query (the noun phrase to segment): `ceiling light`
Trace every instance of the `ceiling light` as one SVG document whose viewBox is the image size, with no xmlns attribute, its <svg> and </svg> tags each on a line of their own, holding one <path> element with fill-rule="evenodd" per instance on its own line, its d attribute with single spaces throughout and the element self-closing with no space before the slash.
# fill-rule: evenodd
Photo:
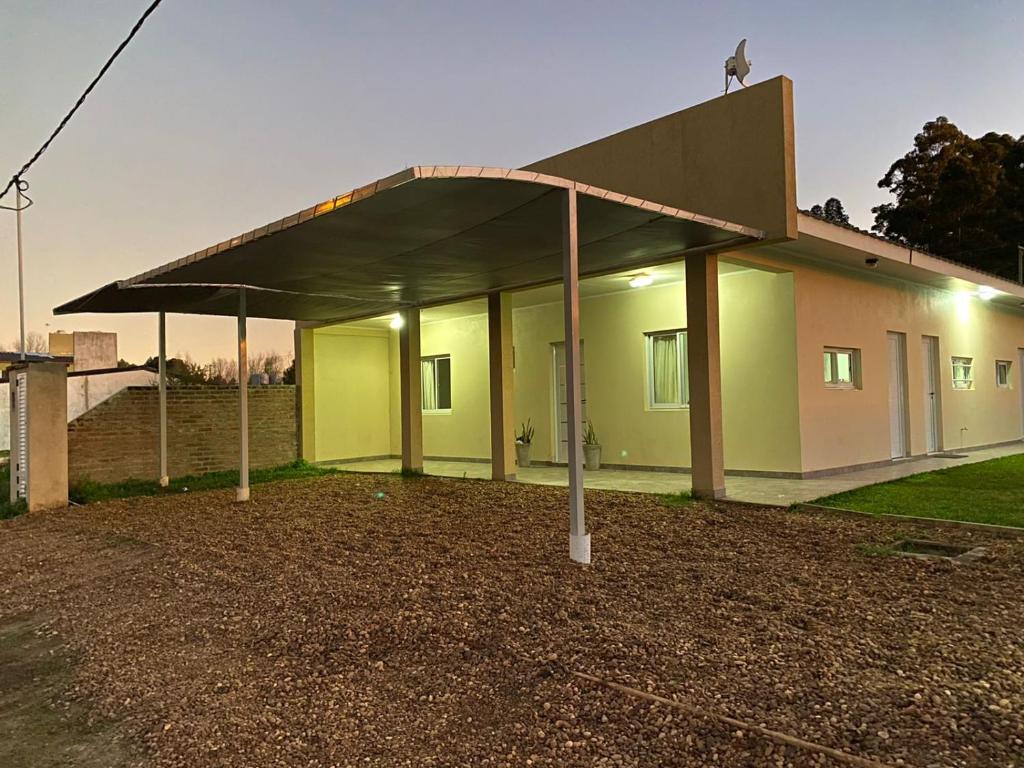
<svg viewBox="0 0 1024 768">
<path fill-rule="evenodd" d="M 401 314 L 396 313 L 391 319 L 389 324 L 390 328 L 396 330 L 402 328 L 404 324 L 404 320 Z"/>
<path fill-rule="evenodd" d="M 629 283 L 630 287 L 635 288 L 645 287 L 651 285 L 653 281 L 653 277 L 648 274 L 640 274 L 630 278 Z"/>
</svg>

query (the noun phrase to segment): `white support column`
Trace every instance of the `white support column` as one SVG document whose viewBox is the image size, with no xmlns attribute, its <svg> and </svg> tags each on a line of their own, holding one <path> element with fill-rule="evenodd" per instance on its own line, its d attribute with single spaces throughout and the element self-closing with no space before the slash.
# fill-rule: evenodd
<svg viewBox="0 0 1024 768">
<path fill-rule="evenodd" d="M 158 323 L 158 360 L 159 382 L 159 452 L 160 468 L 159 483 L 161 487 L 167 487 L 169 483 L 168 467 L 167 410 L 166 371 L 166 320 L 164 311 L 160 311 Z"/>
<path fill-rule="evenodd" d="M 693 254 L 685 258 L 685 281 L 687 316 L 687 338 L 692 488 L 694 498 L 717 499 L 725 496 L 724 454 L 723 448 L 718 277 L 718 255 Z"/>
<path fill-rule="evenodd" d="M 590 564 L 590 536 L 586 531 L 585 521 L 582 466 L 583 462 L 581 425 L 582 407 L 580 376 L 580 351 L 577 196 L 575 189 L 568 189 L 563 194 L 562 216 L 563 230 L 563 271 L 566 379 L 567 395 L 567 427 L 570 518 L 570 558 L 577 563 Z"/>
<path fill-rule="evenodd" d="M 411 308 L 401 312 L 404 321 L 399 333 L 401 423 L 402 471 L 408 473 L 423 473 L 422 418 L 420 340 L 420 313 L 418 308 Z"/>
<path fill-rule="evenodd" d="M 496 292 L 488 295 L 488 332 L 491 454 L 492 479 L 512 481 L 516 478 L 514 433 L 513 390 L 512 329 L 511 307 L 508 294 Z"/>
<path fill-rule="evenodd" d="M 250 497 L 249 480 L 248 387 L 248 373 L 246 327 L 246 293 L 243 286 L 239 291 L 238 332 L 238 370 L 239 404 L 240 452 L 239 477 L 239 485 L 236 489 L 236 501 L 241 502 L 248 501 Z"/>
</svg>

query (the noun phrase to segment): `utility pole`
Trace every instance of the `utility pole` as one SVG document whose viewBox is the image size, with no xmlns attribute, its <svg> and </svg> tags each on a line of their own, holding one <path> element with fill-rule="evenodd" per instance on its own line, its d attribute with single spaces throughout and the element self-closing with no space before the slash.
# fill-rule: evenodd
<svg viewBox="0 0 1024 768">
<path fill-rule="evenodd" d="M 16 230 L 18 265 L 19 299 L 20 329 L 20 361 L 26 361 L 25 309 L 24 298 L 23 255 L 22 248 L 22 182 L 19 177 L 15 177 L 14 184 L 16 191 L 16 201 L 15 205 L 16 215 Z"/>
</svg>

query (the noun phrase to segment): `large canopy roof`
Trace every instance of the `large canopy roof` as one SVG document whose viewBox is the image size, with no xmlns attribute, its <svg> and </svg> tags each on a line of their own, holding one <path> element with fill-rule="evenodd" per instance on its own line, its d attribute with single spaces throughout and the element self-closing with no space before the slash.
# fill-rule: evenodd
<svg viewBox="0 0 1024 768">
<path fill-rule="evenodd" d="M 457 166 L 416 166 L 140 275 L 112 283 L 54 309 L 55 314 L 159 311 L 232 316 L 238 312 L 238 287 L 246 286 L 248 315 L 257 317 L 325 322 L 351 320 L 393 312 L 406 307 L 443 304 L 503 290 L 541 285 L 562 279 L 562 190 L 575 189 L 578 194 L 579 262 L 581 276 L 627 270 L 670 260 L 689 252 L 737 247 L 763 239 L 761 231 L 553 176 L 520 170 Z"/>
</svg>

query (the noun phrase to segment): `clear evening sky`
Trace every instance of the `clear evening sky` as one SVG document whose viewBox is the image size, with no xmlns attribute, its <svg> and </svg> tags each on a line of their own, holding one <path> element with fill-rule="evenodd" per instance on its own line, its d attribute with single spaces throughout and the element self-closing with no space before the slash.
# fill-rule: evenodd
<svg viewBox="0 0 1024 768">
<path fill-rule="evenodd" d="M 156 351 L 155 315 L 51 317 L 52 307 L 102 284 L 143 271 L 410 165 L 442 163 L 516 166 L 720 94 L 723 61 L 746 36 L 754 83 L 784 73 L 795 81 L 799 204 L 806 207 L 838 195 L 860 227 L 872 224 L 871 207 L 887 198 L 875 183 L 926 121 L 943 113 L 969 133 L 1024 133 L 1024 0 L 997 2 L 621 2 L 352 2 L 237 0 L 165 0 L 62 135 L 27 177 L 37 203 L 25 216 L 28 329 L 105 329 L 119 332 L 121 356 L 138 363 Z M 5 75 L 0 79 L 0 175 L 5 181 L 49 133 L 147 5 L 146 0 L 0 0 L 0 41 Z M 168 347 L 199 361 L 233 354 L 233 320 L 170 316 Z M 0 349 L 18 335 L 14 215 L 0 211 Z M 251 321 L 250 347 L 291 353 L 291 323 Z"/>
</svg>

